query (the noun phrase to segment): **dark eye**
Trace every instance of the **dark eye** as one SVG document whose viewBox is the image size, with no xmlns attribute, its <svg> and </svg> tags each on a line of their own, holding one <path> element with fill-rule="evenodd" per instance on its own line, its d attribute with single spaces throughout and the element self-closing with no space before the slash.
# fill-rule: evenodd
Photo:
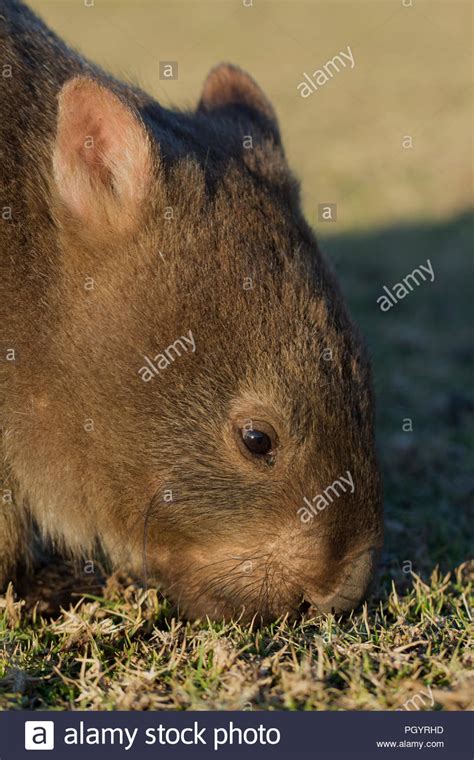
<svg viewBox="0 0 474 760">
<path fill-rule="evenodd" d="M 242 435 L 244 443 L 247 448 L 251 453 L 259 455 L 265 455 L 269 453 L 272 447 L 272 442 L 269 436 L 264 432 L 260 430 L 252 430 L 244 430 Z"/>
<path fill-rule="evenodd" d="M 245 418 L 233 428 L 237 445 L 243 456 L 259 466 L 271 466 L 275 464 L 279 445 L 276 431 L 267 421 Z"/>
</svg>

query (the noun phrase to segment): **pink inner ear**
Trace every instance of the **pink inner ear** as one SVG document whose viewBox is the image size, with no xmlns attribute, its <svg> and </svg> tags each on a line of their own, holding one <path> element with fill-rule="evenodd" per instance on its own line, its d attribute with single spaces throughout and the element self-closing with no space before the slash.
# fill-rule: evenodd
<svg viewBox="0 0 474 760">
<path fill-rule="evenodd" d="M 104 124 L 104 118 L 101 112 L 95 112 L 86 104 L 87 111 L 77 113 L 77 121 L 75 125 L 72 118 L 69 125 L 70 129 L 70 142 L 71 150 L 76 152 L 77 158 L 89 167 L 89 172 L 94 172 L 105 184 L 108 179 L 107 158 L 114 154 L 114 138 L 113 134 L 114 126 L 111 122 Z"/>
<path fill-rule="evenodd" d="M 141 122 L 111 91 L 92 80 L 80 77 L 67 82 L 60 93 L 57 135 L 53 159 L 55 176 L 60 195 L 73 212 L 82 217 L 95 217 L 104 205 L 108 204 L 110 212 L 112 199 L 118 207 L 116 211 L 134 213 L 139 203 L 145 194 L 151 171 L 151 162 L 148 138 Z M 114 197 L 109 193 L 114 190 Z"/>
</svg>

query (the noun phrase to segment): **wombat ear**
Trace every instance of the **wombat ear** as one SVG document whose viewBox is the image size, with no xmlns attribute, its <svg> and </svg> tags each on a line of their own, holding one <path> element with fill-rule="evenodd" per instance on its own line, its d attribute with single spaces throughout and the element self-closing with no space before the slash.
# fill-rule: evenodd
<svg viewBox="0 0 474 760">
<path fill-rule="evenodd" d="M 257 119 L 261 127 L 270 131 L 278 143 L 280 139 L 277 118 L 274 110 L 270 102 L 251 76 L 237 66 L 226 63 L 221 63 L 210 71 L 206 79 L 197 111 L 212 112 L 244 113 L 251 119 Z"/>
<path fill-rule="evenodd" d="M 152 164 L 149 141 L 145 128 L 137 116 L 108 88 L 89 78 L 80 76 L 67 81 L 59 93 L 58 104 L 57 130 L 53 153 L 53 168 L 56 187 L 61 199 L 73 216 L 90 225 L 102 228 L 111 226 L 122 231 L 128 229 L 135 224 L 140 206 L 150 183 Z"/>
</svg>

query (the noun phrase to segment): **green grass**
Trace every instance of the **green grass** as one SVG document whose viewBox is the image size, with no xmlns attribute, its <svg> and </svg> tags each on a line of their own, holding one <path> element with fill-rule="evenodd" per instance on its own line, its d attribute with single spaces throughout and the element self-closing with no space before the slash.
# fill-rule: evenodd
<svg viewBox="0 0 474 760">
<path fill-rule="evenodd" d="M 473 481 L 469 465 L 473 460 L 472 342 L 468 327 L 471 304 L 473 215 L 466 213 L 449 221 L 330 236 L 321 243 L 335 265 L 353 313 L 365 333 L 373 359 L 378 401 L 378 443 L 385 481 L 386 542 L 374 591 L 364 608 L 345 618 L 325 617 L 291 624 L 284 620 L 261 629 L 231 624 L 186 623 L 173 618 L 169 605 L 154 591 L 145 591 L 115 576 L 82 600 L 67 593 L 76 586 L 72 566 L 45 569 L 24 599 L 15 597 L 12 590 L 0 600 L 0 639 L 5 643 L 0 662 L 0 707 L 4 709 L 206 709 L 303 710 L 326 709 L 472 709 L 473 660 L 471 599 L 473 567 L 468 561 L 472 551 L 472 503 Z M 436 281 L 424 283 L 385 314 L 375 303 L 384 284 L 391 285 L 430 257 Z M 403 418 L 412 418 L 413 432 L 402 432 Z M 60 599 L 65 609 L 53 612 Z"/>
<path fill-rule="evenodd" d="M 187 624 L 169 618 L 155 592 L 123 587 L 106 588 L 101 598 L 86 599 L 49 622 L 37 616 L 21 616 L 21 603 L 7 599 L 7 608 L 2 617 L 2 631 L 9 656 L 2 667 L 2 693 L 0 704 L 4 709 L 262 709 L 269 710 L 360 709 L 403 709 L 404 702 L 423 691 L 431 696 L 425 708 L 466 709 L 469 704 L 469 667 L 473 659 L 468 650 L 467 570 L 464 566 L 450 577 L 434 572 L 427 585 L 417 576 L 408 577 L 403 591 L 387 588 L 381 599 L 342 621 L 330 615 L 320 621 L 308 620 L 296 625 L 282 620 L 259 631 L 233 624 Z"/>
</svg>

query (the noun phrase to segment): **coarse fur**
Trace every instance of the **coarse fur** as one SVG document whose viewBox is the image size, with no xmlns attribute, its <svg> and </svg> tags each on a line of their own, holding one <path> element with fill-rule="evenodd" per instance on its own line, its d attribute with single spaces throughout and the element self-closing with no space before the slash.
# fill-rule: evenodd
<svg viewBox="0 0 474 760">
<path fill-rule="evenodd" d="M 64 45 L 25 5 L 1 2 L 1 82 L 0 119 L 2 159 L 0 245 L 0 462 L 0 585 L 13 578 L 19 565 L 31 566 L 35 532 L 64 552 L 91 559 L 99 548 L 115 566 L 159 585 L 188 616 L 273 616 L 297 612 L 303 600 L 324 610 L 352 609 L 365 594 L 382 534 L 381 490 L 374 448 L 373 405 L 369 366 L 363 346 L 344 306 L 337 283 L 300 211 L 298 186 L 287 165 L 273 108 L 254 81 L 238 68 L 223 63 L 209 74 L 195 112 L 166 110 L 140 90 L 116 81 Z M 278 440 L 272 464 L 243 455 L 235 437 L 248 420 L 272 425 Z M 138 372 L 145 359 L 170 346 L 191 329 L 196 351 L 184 352 L 146 383 Z M 305 523 L 297 510 L 349 470 L 355 487 Z"/>
</svg>

